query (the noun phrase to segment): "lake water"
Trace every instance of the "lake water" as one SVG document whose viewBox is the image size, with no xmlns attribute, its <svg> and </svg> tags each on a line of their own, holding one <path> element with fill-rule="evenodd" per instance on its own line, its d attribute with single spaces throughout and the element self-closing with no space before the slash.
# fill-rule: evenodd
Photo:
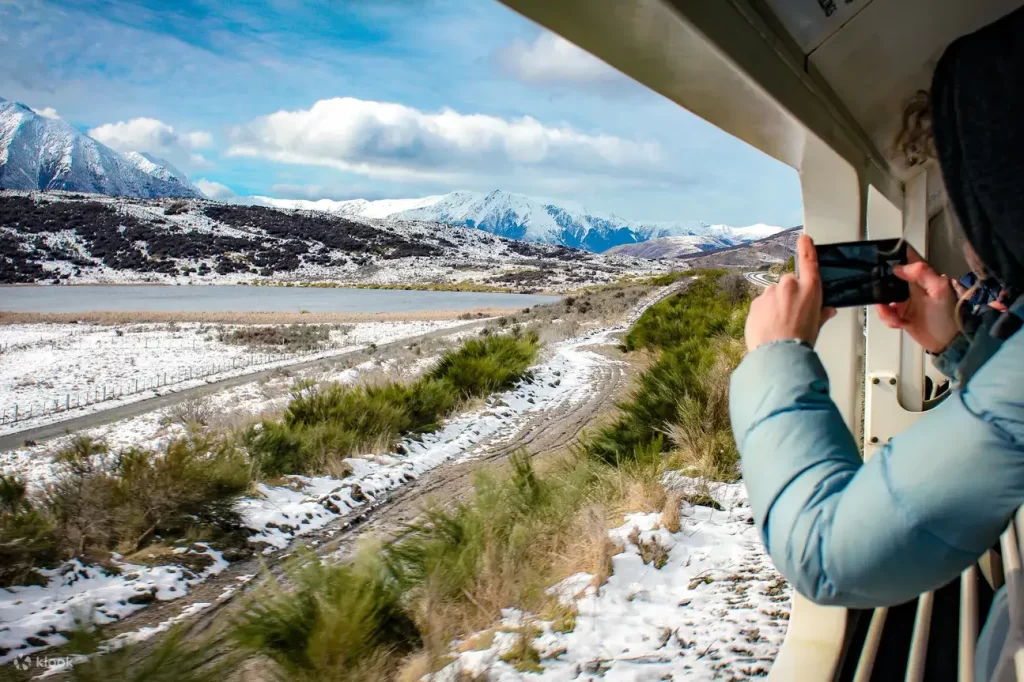
<svg viewBox="0 0 1024 682">
<path fill-rule="evenodd" d="M 481 308 L 524 308 L 558 301 L 556 296 L 494 293 L 385 290 L 336 288 L 332 289 L 240 286 L 232 285 L 184 286 L 119 286 L 34 286 L 0 287 L 0 311 L 49 313 L 122 312 L 298 312 L 304 310 L 314 313 L 381 313 L 462 310 Z"/>
</svg>

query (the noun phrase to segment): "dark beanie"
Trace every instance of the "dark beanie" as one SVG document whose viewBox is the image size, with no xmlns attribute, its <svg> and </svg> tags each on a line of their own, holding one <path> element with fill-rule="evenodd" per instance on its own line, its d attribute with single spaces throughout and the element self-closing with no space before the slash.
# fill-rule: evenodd
<svg viewBox="0 0 1024 682">
<path fill-rule="evenodd" d="M 947 192 L 968 240 L 987 268 L 1003 285 L 1017 294 L 1024 293 L 1024 7 L 973 33 L 959 38 L 946 49 L 935 70 L 931 92 L 932 123 L 937 153 Z"/>
</svg>

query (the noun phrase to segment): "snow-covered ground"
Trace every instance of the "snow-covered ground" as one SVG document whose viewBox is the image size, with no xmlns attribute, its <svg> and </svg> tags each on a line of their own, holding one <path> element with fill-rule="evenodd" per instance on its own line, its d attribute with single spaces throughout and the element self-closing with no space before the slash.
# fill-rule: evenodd
<svg viewBox="0 0 1024 682">
<path fill-rule="evenodd" d="M 454 682 L 461 672 L 478 673 L 487 670 L 491 680 L 549 679 L 678 680 L 744 679 L 766 674 L 783 639 L 789 616 L 790 588 L 773 569 L 753 525 L 742 485 L 716 484 L 708 491 L 723 510 L 682 504 L 678 533 L 662 527 L 660 514 L 632 514 L 609 535 L 624 550 L 613 558 L 613 575 L 599 587 L 587 573 L 574 575 L 551 588 L 577 615 L 571 632 L 560 632 L 536 616 L 509 610 L 502 624 L 453 647 L 454 662 L 428 680 Z M 348 459 L 353 473 L 343 479 L 327 477 L 289 477 L 290 486 L 259 485 L 259 494 L 239 502 L 253 542 L 268 555 L 287 547 L 293 538 L 312 532 L 380 501 L 384 494 L 445 463 L 479 455 L 485 443 L 505 442 L 518 432 L 532 413 L 587 399 L 601 366 L 615 361 L 591 349 L 614 341 L 612 335 L 626 326 L 603 329 L 553 345 L 535 369 L 533 381 L 489 399 L 481 409 L 449 419 L 443 429 L 418 441 L 407 438 L 398 454 L 380 454 Z M 100 568 L 72 562 L 48 573 L 48 586 L 0 589 L 0 664 L 60 643 L 73 615 L 92 613 L 96 622 L 106 623 L 144 607 L 144 601 L 178 599 L 197 583 L 223 570 L 223 559 L 212 550 L 194 544 L 175 551 L 208 554 L 214 562 L 202 571 L 189 571 L 183 566 L 122 566 L 121 575 L 105 575 Z M 281 408 L 287 400 L 287 387 L 295 378 L 283 376 L 258 387 L 255 383 L 224 390 L 210 397 L 214 409 L 256 415 Z M 158 412 L 90 430 L 115 448 L 129 446 L 155 447 L 176 432 Z M 0 462 L 0 471 L 16 471 L 40 481 L 52 476 L 49 459 L 37 447 L 17 451 Z M 525 674 L 503 659 L 525 630 L 541 659 L 541 672 Z M 124 633 L 106 644 L 111 648 L 149 637 L 211 605 L 204 603 L 191 604 L 160 626 Z M 357 366 L 320 372 L 319 380 L 352 381 L 362 374 L 396 368 L 393 360 L 369 360 Z M 665 552 L 665 564 L 645 563 L 639 546 L 656 542 Z M 664 479 L 667 489 L 692 489 L 694 481 L 673 473 Z M 431 357 L 412 363 L 416 371 L 429 366 Z"/>
<path fill-rule="evenodd" d="M 0 411 L 8 423 L 0 423 L 0 435 L 62 420 L 218 380 L 351 351 L 374 344 L 379 345 L 466 323 L 458 320 L 381 322 L 335 325 L 323 350 L 299 354 L 252 348 L 219 341 L 220 330 L 229 332 L 238 326 L 188 323 L 164 324 L 139 324 L 112 326 L 79 324 L 36 324 L 0 326 L 0 347 L 6 348 L 0 359 Z M 12 423 L 15 404 L 21 419 Z M 100 400 L 106 394 L 117 399 Z"/>
<path fill-rule="evenodd" d="M 496 628 L 454 644 L 455 661 L 440 672 L 425 678 L 434 682 L 455 682 L 486 673 L 486 679 L 504 682 L 524 680 L 739 680 L 766 675 L 785 635 L 790 609 L 790 588 L 770 565 L 750 516 L 742 484 L 722 485 L 712 493 L 724 511 L 682 503 L 680 531 L 671 533 L 661 525 L 661 514 L 631 514 L 609 537 L 624 550 L 613 558 L 613 573 L 604 585 L 594 587 L 592 574 L 575 574 L 550 589 L 567 608 L 576 610 L 575 625 L 569 632 L 559 632 L 552 622 L 510 609 Z M 541 671 L 525 673 L 516 667 L 512 652 L 525 634 L 532 648 L 539 654 Z M 662 566 L 644 559 L 639 545 L 651 546 L 655 542 L 668 553 Z"/>
<path fill-rule="evenodd" d="M 260 485 L 263 497 L 246 499 L 242 504 L 247 525 L 255 531 L 252 540 L 282 549 L 293 537 L 315 530 L 448 461 L 473 457 L 481 453 L 483 442 L 494 443 L 506 440 L 515 435 L 532 412 L 553 410 L 565 403 L 580 403 L 589 397 L 593 378 L 599 366 L 615 361 L 586 347 L 611 343 L 608 329 L 597 333 L 558 344 L 549 359 L 534 368 L 534 380 L 511 390 L 491 397 L 482 409 L 458 415 L 437 432 L 424 435 L 421 440 L 407 439 L 402 443 L 403 455 L 381 454 L 371 458 L 346 460 L 353 466 L 353 474 L 342 480 L 325 477 L 290 477 L 303 485 L 301 490 Z"/>
<path fill-rule="evenodd" d="M 444 463 L 478 454 L 483 442 L 510 438 L 518 431 L 532 412 L 554 409 L 566 402 L 586 401 L 600 365 L 614 361 L 586 347 L 612 343 L 611 333 L 624 327 L 596 331 L 555 345 L 535 369 L 533 382 L 492 397 L 482 409 L 460 415 L 448 421 L 442 429 L 419 440 L 407 439 L 402 444 L 403 454 L 379 454 L 347 460 L 354 472 L 344 479 L 291 477 L 292 487 L 259 486 L 260 496 L 240 501 L 243 518 L 253 534 L 250 540 L 264 546 L 265 554 L 286 547 L 292 537 L 308 533 L 376 501 L 383 494 Z M 105 623 L 137 607 L 109 595 L 129 594 L 136 588 L 127 581 L 137 570 L 127 566 L 120 575 L 98 576 L 98 567 L 75 581 L 65 581 L 65 571 L 77 571 L 80 566 L 68 564 L 48 574 L 51 583 L 44 587 L 16 587 L 0 591 L 0 663 L 65 641 L 59 631 L 65 628 L 69 610 L 118 604 L 111 613 L 96 611 L 96 622 Z M 160 414 L 152 414 L 94 431 L 97 435 L 105 433 L 111 445 L 151 445 L 168 434 L 160 428 Z M 51 459 L 39 456 L 38 447 L 5 454 L 0 469 L 6 473 L 20 473 L 36 484 L 53 476 Z M 215 397 L 219 404 L 231 404 L 238 410 L 245 402 L 256 413 L 275 403 L 258 393 L 245 393 L 240 386 Z M 154 597 L 163 600 L 184 596 L 191 585 L 206 577 L 206 573 L 168 584 L 167 589 L 159 589 Z M 326 380 L 352 380 L 362 371 L 374 370 L 372 360 L 360 367 L 337 371 Z M 182 567 L 170 566 L 158 570 L 177 570 L 180 577 Z"/>
</svg>

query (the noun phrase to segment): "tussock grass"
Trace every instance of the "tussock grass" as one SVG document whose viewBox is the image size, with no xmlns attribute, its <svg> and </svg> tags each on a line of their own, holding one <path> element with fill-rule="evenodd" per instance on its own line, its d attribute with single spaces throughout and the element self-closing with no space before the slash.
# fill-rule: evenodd
<svg viewBox="0 0 1024 682">
<path fill-rule="evenodd" d="M 241 660 L 231 653 L 212 662 L 206 654 L 210 647 L 203 642 L 186 642 L 186 630 L 181 626 L 173 627 L 151 653 L 144 658 L 139 655 L 141 644 L 132 644 L 114 651 L 99 655 L 103 642 L 102 634 L 93 626 L 78 620 L 75 630 L 71 633 L 68 648 L 68 653 L 89 657 L 70 669 L 68 677 L 76 682 L 195 682 L 222 682 Z"/>
<path fill-rule="evenodd" d="M 412 384 L 392 381 L 354 386 L 333 383 L 322 387 L 300 382 L 292 391 L 292 398 L 281 421 L 265 420 L 245 438 L 262 474 L 269 476 L 318 473 L 336 466 L 338 462 L 362 449 L 388 448 L 401 436 L 435 430 L 442 419 L 467 401 L 509 388 L 525 376 L 539 349 L 537 335 L 528 333 L 523 335 L 494 335 L 466 341 L 457 349 L 445 353 L 430 371 Z"/>
<path fill-rule="evenodd" d="M 230 441 L 193 433 L 186 437 L 172 440 L 162 454 L 134 448 L 111 455 L 103 445 L 83 437 L 77 439 L 56 457 L 65 470 L 45 489 L 43 505 L 54 520 L 59 541 L 66 556 L 81 556 L 91 551 L 116 550 L 126 553 L 137 551 L 158 537 L 177 538 L 196 533 L 217 535 L 240 526 L 233 502 L 249 488 L 251 478 L 247 458 Z"/>
<path fill-rule="evenodd" d="M 654 305 L 645 312 L 625 337 L 624 346 L 629 350 L 647 350 L 659 353 L 659 359 L 640 376 L 638 386 L 622 405 L 619 418 L 598 430 L 586 443 L 587 453 L 608 464 L 621 465 L 652 449 L 676 449 L 694 465 L 699 464 L 702 471 L 720 480 L 734 480 L 736 455 L 728 422 L 728 375 L 738 362 L 743 347 L 739 345 L 752 291 L 741 275 L 719 271 L 688 271 L 695 279 L 685 290 Z"/>
<path fill-rule="evenodd" d="M 450 641 L 490 626 L 511 605 L 535 613 L 547 613 L 563 628 L 572 629 L 576 615 L 559 604 L 546 588 L 579 570 L 593 573 L 599 585 L 611 574 L 611 557 L 622 550 L 609 542 L 607 521 L 619 510 L 633 509 L 631 478 L 656 481 L 662 473 L 662 460 L 639 456 L 631 468 L 615 469 L 579 453 L 554 462 L 546 473 L 538 473 L 526 452 L 512 456 L 507 473 L 481 475 L 469 500 L 447 508 L 430 508 L 390 544 L 362 546 L 351 564 L 327 566 L 308 556 L 290 569 L 287 582 L 296 586 L 288 592 L 276 584 L 254 595 L 252 608 L 237 628 L 241 645 L 272 657 L 290 679 L 357 680 L 369 666 L 395 676 L 403 665 L 418 672 L 444 663 Z M 658 510 L 666 503 L 663 490 L 660 498 L 648 504 Z M 519 658 L 529 667 L 532 656 L 524 648 Z"/>
<path fill-rule="evenodd" d="M 365 548 L 351 564 L 327 566 L 308 553 L 295 558 L 288 570 L 289 581 L 295 588 L 288 591 L 277 582 L 266 588 L 253 600 L 235 628 L 235 637 L 243 647 L 263 653 L 277 663 L 289 680 L 364 680 L 371 671 L 384 672 L 388 661 L 411 651 L 419 644 L 419 634 L 412 619 L 401 604 L 402 594 L 385 569 L 380 554 Z M 377 679 L 387 679 L 382 673 Z"/>
</svg>

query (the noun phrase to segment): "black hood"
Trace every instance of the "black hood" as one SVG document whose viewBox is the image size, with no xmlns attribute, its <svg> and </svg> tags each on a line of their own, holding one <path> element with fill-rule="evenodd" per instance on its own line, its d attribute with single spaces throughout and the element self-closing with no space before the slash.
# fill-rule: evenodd
<svg viewBox="0 0 1024 682">
<path fill-rule="evenodd" d="M 991 24 L 957 40 L 946 49 L 936 68 L 931 89 L 932 122 L 937 152 L 946 189 L 966 237 L 989 271 L 1006 287 L 1019 294 L 1024 292 L 1024 7 Z"/>
</svg>

